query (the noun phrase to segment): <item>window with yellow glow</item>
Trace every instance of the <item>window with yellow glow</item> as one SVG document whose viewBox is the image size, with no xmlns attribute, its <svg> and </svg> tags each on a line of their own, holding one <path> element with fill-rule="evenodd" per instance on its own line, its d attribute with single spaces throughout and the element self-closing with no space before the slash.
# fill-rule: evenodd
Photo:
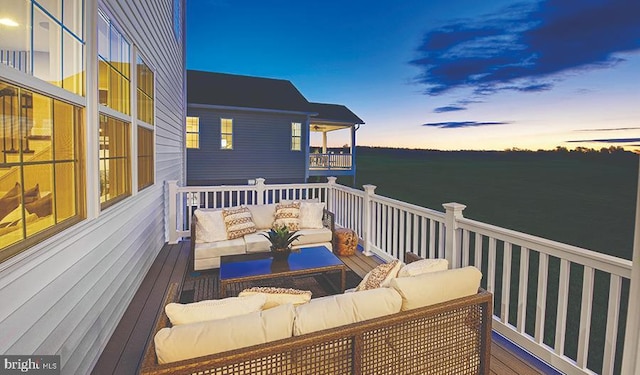
<svg viewBox="0 0 640 375">
<path fill-rule="evenodd" d="M 84 188 L 82 174 L 82 143 L 83 137 L 82 108 L 0 81 L 0 261 L 18 253 L 34 243 L 80 220 L 84 215 Z"/>
<path fill-rule="evenodd" d="M 154 184 L 154 140 L 153 131 L 139 126 L 138 129 L 138 153 L 137 157 L 138 163 L 138 191 Z"/>
<path fill-rule="evenodd" d="M 130 73 L 131 68 L 130 53 L 130 45 L 127 41 L 102 12 L 98 12 L 98 63 L 99 77 L 98 81 L 99 103 L 122 113 L 126 114 L 130 114 Z"/>
<path fill-rule="evenodd" d="M 302 150 L 301 149 L 301 123 L 293 122 L 291 125 L 291 150 L 298 151 Z"/>
<path fill-rule="evenodd" d="M 130 149 L 130 132 L 128 123 L 101 114 L 100 119 L 99 138 L 100 136 L 99 159 L 100 187 L 100 200 L 102 208 L 108 207 L 110 205 L 131 194 Z"/>
<path fill-rule="evenodd" d="M 221 118 L 221 149 L 229 149 L 229 150 L 233 149 L 233 119 Z"/>
<path fill-rule="evenodd" d="M 138 120 L 143 121 L 148 124 L 153 125 L 154 123 L 154 72 L 146 65 L 142 59 L 138 56 L 136 65 L 137 69 L 137 116 Z"/>
<path fill-rule="evenodd" d="M 188 148 L 199 149 L 199 117 L 189 117 L 189 115 L 186 119 L 186 147 Z"/>
</svg>

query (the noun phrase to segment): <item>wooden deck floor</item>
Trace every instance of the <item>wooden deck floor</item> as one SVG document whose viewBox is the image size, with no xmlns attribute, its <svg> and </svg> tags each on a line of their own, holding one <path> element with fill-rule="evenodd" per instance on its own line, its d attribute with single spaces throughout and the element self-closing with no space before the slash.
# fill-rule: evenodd
<svg viewBox="0 0 640 375">
<path fill-rule="evenodd" d="M 190 244 L 188 240 L 175 245 L 165 244 L 146 276 L 93 370 L 92 374 L 137 374 L 144 355 L 145 345 L 149 341 L 153 328 L 155 318 L 162 307 L 162 301 L 168 285 L 172 282 L 181 282 L 190 268 Z M 506 347 L 494 341 L 491 348 L 491 374 L 502 375 L 525 375 L 544 374 L 513 353 Z M 358 252 L 354 257 L 341 257 L 344 263 L 361 277 L 382 261 L 376 257 L 367 257 Z"/>
</svg>

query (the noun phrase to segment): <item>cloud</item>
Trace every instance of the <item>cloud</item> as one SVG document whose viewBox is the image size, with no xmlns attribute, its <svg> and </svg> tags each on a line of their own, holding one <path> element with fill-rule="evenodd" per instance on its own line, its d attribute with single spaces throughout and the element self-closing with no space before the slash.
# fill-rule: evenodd
<svg viewBox="0 0 640 375">
<path fill-rule="evenodd" d="M 625 143 L 640 142 L 640 138 L 614 138 L 610 139 L 604 139 L 582 140 L 571 140 L 566 142 L 575 143 L 584 143 L 588 142 L 607 143 Z"/>
<path fill-rule="evenodd" d="M 459 128 L 478 127 L 482 126 L 501 125 L 509 124 L 509 122 L 486 122 L 466 121 L 461 122 L 448 122 L 426 123 L 421 126 L 433 127 L 445 129 Z"/>
<path fill-rule="evenodd" d="M 590 129 L 578 129 L 573 131 L 580 132 L 596 132 L 617 131 L 623 131 L 636 130 L 640 130 L 640 127 L 625 127 L 621 128 L 610 128 Z"/>
<path fill-rule="evenodd" d="M 533 3 L 519 3 L 503 9 L 498 12 L 473 19 L 457 20 L 427 32 L 417 50 L 419 57 L 410 63 L 423 69 L 421 75 L 417 77 L 417 82 L 426 85 L 426 94 L 439 95 L 456 88 L 472 88 L 475 95 L 488 95 L 505 90 L 513 90 L 521 92 L 537 92 L 551 89 L 556 81 L 565 73 L 612 67 L 623 60 L 616 54 L 640 49 L 640 23 L 637 18 L 640 13 L 640 0 L 543 0 Z"/>
<path fill-rule="evenodd" d="M 435 108 L 433 111 L 433 112 L 438 113 L 453 112 L 458 111 L 462 111 L 467 109 L 466 107 L 455 105 L 448 105 L 450 106 L 446 106 Z"/>
</svg>

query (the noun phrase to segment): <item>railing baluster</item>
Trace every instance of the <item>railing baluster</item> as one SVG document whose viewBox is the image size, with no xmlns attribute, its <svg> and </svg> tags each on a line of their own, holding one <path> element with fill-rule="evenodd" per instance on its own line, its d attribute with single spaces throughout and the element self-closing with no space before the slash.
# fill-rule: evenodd
<svg viewBox="0 0 640 375">
<path fill-rule="evenodd" d="M 558 300 L 556 320 L 555 342 L 554 347 L 556 354 L 561 356 L 564 355 L 564 349 L 566 329 L 567 310 L 568 302 L 569 282 L 570 262 L 565 259 L 561 259 L 560 266 L 558 293 Z"/>
<path fill-rule="evenodd" d="M 405 245 L 405 241 L 406 229 L 405 230 L 406 222 L 406 216 L 407 216 L 405 212 L 400 212 L 400 210 L 397 210 L 397 216 L 399 219 L 398 245 L 398 249 L 397 253 L 398 257 L 402 252 L 404 252 Z"/>
<path fill-rule="evenodd" d="M 621 295 L 621 285 L 622 287 L 621 277 L 616 275 L 611 275 L 608 305 L 606 330 L 602 374 L 607 375 L 614 373 L 614 369 L 616 349 L 617 336 L 619 320 L 619 313 L 620 307 L 619 303 Z"/>
<path fill-rule="evenodd" d="M 396 256 L 397 256 L 398 250 L 398 246 L 399 224 L 399 220 L 398 215 L 400 210 L 394 207 L 392 210 L 393 210 L 393 219 L 394 227 L 391 234 L 392 239 L 391 254 L 391 255 Z"/>
<path fill-rule="evenodd" d="M 462 230 L 462 242 L 461 246 L 462 254 L 462 266 L 464 267 L 469 265 L 469 261 L 470 253 L 469 244 L 470 238 L 469 240 L 470 233 L 466 230 Z"/>
<path fill-rule="evenodd" d="M 536 315 L 535 332 L 534 337 L 537 344 L 542 346 L 544 338 L 545 315 L 546 309 L 547 281 L 548 281 L 548 266 L 549 256 L 544 253 L 540 253 L 539 262 L 538 286 L 536 304 Z"/>
<path fill-rule="evenodd" d="M 433 220 L 429 220 L 429 240 L 428 257 L 433 259 L 437 257 L 436 254 L 436 222 Z"/>
<path fill-rule="evenodd" d="M 476 232 L 475 237 L 475 262 L 474 266 L 479 269 L 481 269 L 482 263 L 482 243 L 483 239 L 481 234 Z"/>
<path fill-rule="evenodd" d="M 438 250 L 438 258 L 445 258 L 444 250 L 445 248 L 444 240 L 445 238 L 445 227 L 444 222 L 439 222 L 439 229 Z M 454 265 L 449 265 L 452 266 Z"/>
<path fill-rule="evenodd" d="M 489 238 L 488 266 L 488 271 L 487 290 L 493 293 L 495 292 L 495 279 L 496 257 L 496 248 L 497 242 L 495 238 Z"/>
<path fill-rule="evenodd" d="M 581 307 L 580 324 L 578 343 L 577 362 L 578 367 L 586 370 L 589 349 L 589 345 L 591 322 L 593 299 L 594 275 L 594 268 L 584 266 Z"/>
<path fill-rule="evenodd" d="M 420 256 L 425 258 L 429 258 L 428 254 L 427 241 L 427 228 L 428 222 L 426 217 L 422 216 L 420 217 L 421 227 L 420 225 L 421 230 L 420 245 L 418 251 L 415 252 Z"/>
<path fill-rule="evenodd" d="M 521 247 L 520 256 L 519 282 L 518 301 L 517 324 L 517 329 L 521 334 L 525 334 L 526 322 L 527 297 L 528 289 L 529 255 L 529 251 L 526 247 Z"/>
<path fill-rule="evenodd" d="M 510 302 L 511 271 L 512 249 L 512 244 L 504 241 L 502 271 L 503 275 L 502 280 L 502 287 L 501 310 L 501 320 L 504 324 L 508 324 Z"/>
</svg>

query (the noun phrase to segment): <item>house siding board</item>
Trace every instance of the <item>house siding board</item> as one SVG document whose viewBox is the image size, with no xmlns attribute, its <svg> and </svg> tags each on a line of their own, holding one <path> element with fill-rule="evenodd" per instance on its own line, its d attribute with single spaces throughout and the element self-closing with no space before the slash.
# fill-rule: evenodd
<svg viewBox="0 0 640 375">
<path fill-rule="evenodd" d="M 200 149 L 187 149 L 187 180 L 190 185 L 241 183 L 246 184 L 248 179 L 264 178 L 271 183 L 305 182 L 305 153 L 306 145 L 302 144 L 302 151 L 291 151 L 291 122 L 301 122 L 303 131 L 302 140 L 306 140 L 306 116 L 300 115 L 205 109 L 199 108 L 188 108 L 188 116 L 200 117 Z M 233 118 L 233 150 L 220 150 L 220 118 Z"/>
<path fill-rule="evenodd" d="M 0 333 L 0 354 L 61 354 L 62 373 L 90 373 L 93 367 L 146 273 L 165 241 L 165 225 L 168 201 L 165 197 L 165 180 L 182 180 L 184 164 L 184 125 L 185 105 L 183 43 L 177 43 L 173 33 L 172 0 L 121 1 L 104 0 L 99 3 L 116 22 L 129 42 L 138 47 L 146 61 L 155 70 L 155 95 L 156 179 L 154 185 L 105 210 L 96 219 L 86 220 L 0 264 Z M 95 8 L 96 0 L 87 0 L 86 9 Z M 97 119 L 87 119 L 87 126 L 96 126 Z M 89 63 L 95 63 L 95 56 L 86 56 Z M 86 166 L 90 173 L 98 173 L 90 166 Z M 88 81 L 96 77 L 87 77 Z"/>
</svg>

